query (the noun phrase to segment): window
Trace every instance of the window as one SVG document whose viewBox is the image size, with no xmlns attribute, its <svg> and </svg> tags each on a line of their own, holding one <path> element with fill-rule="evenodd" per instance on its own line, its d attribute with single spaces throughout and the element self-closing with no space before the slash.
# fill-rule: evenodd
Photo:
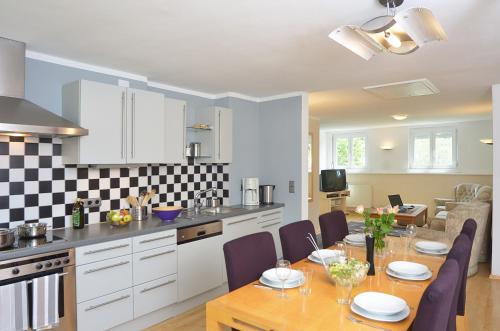
<svg viewBox="0 0 500 331">
<path fill-rule="evenodd" d="M 353 169 L 360 169 L 366 167 L 366 137 L 362 135 L 352 134 L 347 135 L 334 135 L 334 168 Z"/>
<path fill-rule="evenodd" d="M 427 128 L 423 129 L 412 129 L 410 132 L 410 143 L 409 150 L 410 168 L 415 169 L 448 169 L 457 167 L 456 146 L 456 129 L 452 128 Z"/>
</svg>

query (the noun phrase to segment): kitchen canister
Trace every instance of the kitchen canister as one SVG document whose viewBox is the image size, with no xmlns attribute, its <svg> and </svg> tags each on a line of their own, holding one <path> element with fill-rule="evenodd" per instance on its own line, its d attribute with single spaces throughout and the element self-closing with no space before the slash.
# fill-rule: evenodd
<svg viewBox="0 0 500 331">
<path fill-rule="evenodd" d="M 132 216 L 135 221 L 142 221 L 147 219 L 148 213 L 148 207 L 146 206 L 135 206 L 130 209 L 131 213 Z"/>
</svg>

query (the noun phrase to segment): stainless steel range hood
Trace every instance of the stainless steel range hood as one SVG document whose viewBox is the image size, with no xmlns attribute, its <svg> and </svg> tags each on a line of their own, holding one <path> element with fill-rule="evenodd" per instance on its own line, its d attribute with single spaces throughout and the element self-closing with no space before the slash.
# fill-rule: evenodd
<svg viewBox="0 0 500 331">
<path fill-rule="evenodd" d="M 87 135 L 89 131 L 29 101 L 24 98 L 25 84 L 25 45 L 24 43 L 0 37 L 0 134 L 27 136 L 56 137 L 66 137 Z"/>
</svg>

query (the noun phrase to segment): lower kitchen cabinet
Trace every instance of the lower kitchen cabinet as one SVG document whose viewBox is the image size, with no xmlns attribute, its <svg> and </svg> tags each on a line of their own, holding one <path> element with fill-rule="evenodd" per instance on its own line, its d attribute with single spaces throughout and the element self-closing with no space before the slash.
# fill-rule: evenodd
<svg viewBox="0 0 500 331">
<path fill-rule="evenodd" d="M 133 287 L 134 297 L 134 318 L 142 316 L 154 311 L 170 305 L 177 301 L 177 276 L 176 274 L 161 278 Z"/>
<path fill-rule="evenodd" d="M 76 290 L 78 303 L 92 299 L 118 291 L 123 289 L 132 287 L 132 258 L 130 254 L 124 256 L 105 260 L 76 267 Z"/>
<path fill-rule="evenodd" d="M 222 270 L 222 236 L 218 235 L 213 237 L 203 239 L 178 245 L 178 300 L 182 301 L 200 294 L 222 285 L 223 281 Z"/>
<path fill-rule="evenodd" d="M 133 281 L 134 285 L 141 284 L 168 275 L 175 274 L 177 271 L 177 245 L 170 245 L 133 254 Z"/>
<path fill-rule="evenodd" d="M 134 319 L 134 304 L 132 287 L 124 290 L 120 291 L 88 301 L 77 304 L 77 323 L 78 331 L 99 331 L 108 329 Z"/>
</svg>

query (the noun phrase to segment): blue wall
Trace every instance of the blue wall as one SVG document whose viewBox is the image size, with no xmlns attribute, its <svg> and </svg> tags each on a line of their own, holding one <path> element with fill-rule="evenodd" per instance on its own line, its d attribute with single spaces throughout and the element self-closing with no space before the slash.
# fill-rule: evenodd
<svg viewBox="0 0 500 331">
<path fill-rule="evenodd" d="M 241 200 L 240 186 L 242 177 L 259 177 L 261 184 L 276 184 L 275 201 L 286 203 L 285 214 L 285 222 L 292 222 L 300 219 L 300 191 L 301 187 L 300 178 L 301 155 L 300 151 L 301 119 L 301 97 L 295 97 L 259 103 L 231 97 L 215 100 L 171 91 L 167 91 L 150 87 L 144 82 L 125 79 L 130 82 L 130 87 L 155 91 L 161 93 L 171 98 L 185 100 L 187 104 L 187 111 L 188 117 L 196 110 L 216 105 L 231 108 L 233 112 L 233 163 L 229 166 L 230 189 L 230 204 L 239 204 Z M 32 59 L 26 59 L 26 98 L 35 103 L 57 114 L 61 114 L 61 89 L 64 84 L 77 80 L 83 79 L 118 85 L 118 77 L 59 65 Z M 295 180 L 295 193 L 288 193 L 288 180 Z"/>
</svg>

